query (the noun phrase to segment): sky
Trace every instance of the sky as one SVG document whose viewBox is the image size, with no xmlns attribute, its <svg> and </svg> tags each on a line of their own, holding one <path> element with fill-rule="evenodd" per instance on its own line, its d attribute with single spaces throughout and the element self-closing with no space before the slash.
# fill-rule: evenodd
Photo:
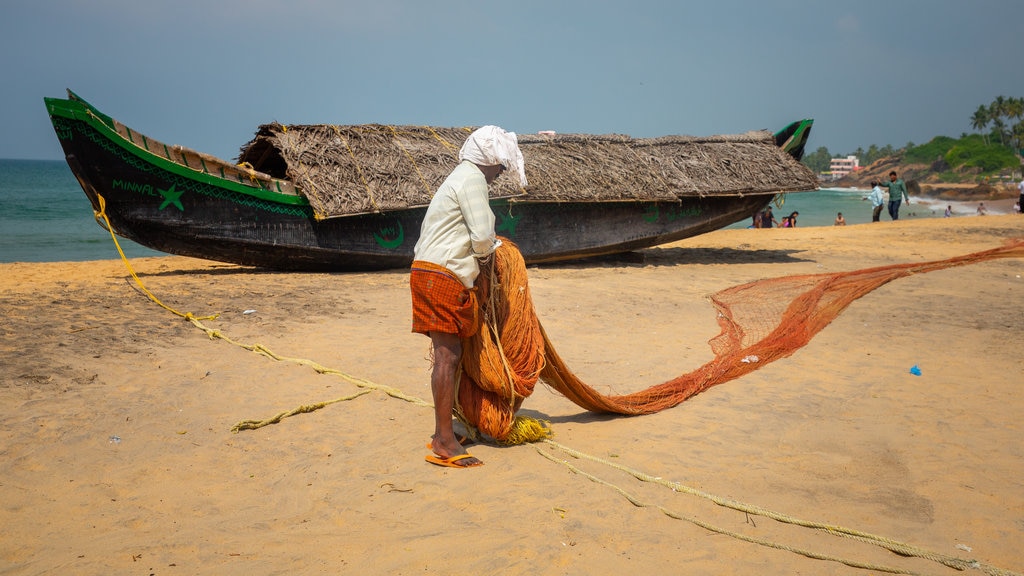
<svg viewBox="0 0 1024 576">
<path fill-rule="evenodd" d="M 513 132 L 616 133 L 639 137 L 728 134 L 760 129 L 775 131 L 802 117 L 815 119 L 808 151 L 825 147 L 834 155 L 890 144 L 895 147 L 971 132 L 970 115 L 999 96 L 1024 97 L 1024 0 L 722 0 L 694 2 L 686 0 L 526 0 L 511 2 L 432 0 L 8 0 L 0 10 L 0 118 L 8 131 L 0 141 L 0 159 L 63 159 L 42 98 L 63 97 L 69 88 L 108 115 L 149 137 L 233 160 L 261 124 L 400 124 L 447 126 L 498 125 Z"/>
</svg>

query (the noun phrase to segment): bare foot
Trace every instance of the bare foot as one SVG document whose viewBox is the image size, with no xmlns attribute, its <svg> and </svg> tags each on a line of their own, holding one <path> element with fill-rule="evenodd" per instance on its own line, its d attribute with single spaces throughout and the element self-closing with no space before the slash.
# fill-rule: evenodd
<svg viewBox="0 0 1024 576">
<path fill-rule="evenodd" d="M 445 464 L 432 460 L 428 456 L 428 461 L 438 464 L 454 467 L 469 467 L 482 465 L 484 463 L 475 457 L 468 454 L 463 445 L 453 436 L 448 442 L 439 439 L 435 436 L 432 440 L 429 446 L 432 451 Z"/>
</svg>

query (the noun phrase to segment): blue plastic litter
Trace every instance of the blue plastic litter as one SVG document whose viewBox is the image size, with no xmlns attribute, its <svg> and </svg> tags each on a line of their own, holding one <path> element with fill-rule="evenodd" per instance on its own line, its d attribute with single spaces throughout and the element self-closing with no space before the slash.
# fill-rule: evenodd
<svg viewBox="0 0 1024 576">
<path fill-rule="evenodd" d="M 915 365 L 911 368 L 910 369 L 910 373 L 916 376 L 921 376 L 922 373 L 920 368 L 916 365 Z"/>
</svg>

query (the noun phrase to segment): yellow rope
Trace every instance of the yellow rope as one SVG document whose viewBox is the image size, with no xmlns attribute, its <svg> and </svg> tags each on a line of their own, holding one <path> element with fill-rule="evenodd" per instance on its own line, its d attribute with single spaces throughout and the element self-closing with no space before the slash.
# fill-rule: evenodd
<svg viewBox="0 0 1024 576">
<path fill-rule="evenodd" d="M 260 187 L 259 185 L 260 183 L 256 175 L 256 171 L 252 164 L 248 162 L 238 163 L 237 167 L 244 169 L 248 175 L 250 180 L 255 186 Z"/>
<path fill-rule="evenodd" d="M 959 570 L 976 569 L 993 576 L 1024 576 L 1019 573 L 992 566 L 973 560 L 967 560 L 930 551 L 891 539 L 834 525 L 802 520 L 759 507 L 720 497 L 584 453 L 550 440 L 550 426 L 545 422 L 522 416 L 516 416 L 511 435 L 534 436 L 536 441 L 542 441 L 575 458 L 585 459 L 617 469 L 643 481 L 659 484 L 678 492 L 699 496 L 724 507 L 773 519 L 785 523 L 818 530 L 882 547 L 900 555 L 922 558 Z M 353 376 L 338 370 L 325 367 L 311 360 L 281 356 L 258 344 L 244 344 L 233 340 L 218 330 L 206 327 L 199 320 L 215 319 L 217 315 L 199 318 L 189 313 L 181 313 L 165 305 L 143 286 L 123 253 L 105 213 L 105 201 L 101 195 L 97 195 L 101 209 L 95 216 L 103 218 L 125 265 L 141 290 L 154 302 L 169 311 L 188 320 L 212 339 L 219 339 L 275 360 L 290 362 L 310 367 L 319 373 L 339 376 L 363 390 L 349 396 L 298 407 L 263 420 L 244 420 L 232 427 L 231 431 L 251 430 L 278 423 L 283 419 L 294 415 L 316 411 L 331 404 L 351 400 L 375 390 L 417 405 L 432 408 L 432 404 L 394 388 Z M 693 517 L 684 516 L 659 505 L 653 505 L 640 500 L 620 487 L 586 472 L 537 448 L 538 453 L 550 461 L 564 465 L 571 471 L 615 490 L 637 507 L 655 507 L 671 518 L 687 521 L 708 530 L 759 545 L 792 552 L 809 558 L 839 562 L 852 567 L 896 574 L 917 574 L 911 571 L 845 559 L 773 542 L 722 529 Z"/>
<path fill-rule="evenodd" d="M 515 374 L 505 353 L 501 340 L 501 334 L 496 324 L 498 313 L 496 306 L 500 292 L 500 283 L 497 274 L 497 266 L 493 265 L 489 267 L 490 283 L 489 281 L 490 292 L 487 303 L 489 311 L 486 324 L 487 328 L 491 334 L 492 341 L 495 345 L 502 364 L 503 371 L 505 375 L 505 383 L 504 397 L 508 398 L 508 407 L 514 406 L 515 400 L 514 384 Z M 496 258 L 492 253 L 491 259 Z"/>
<path fill-rule="evenodd" d="M 967 560 L 917 547 L 885 537 L 835 525 L 799 519 L 750 504 L 720 497 L 709 493 L 636 470 L 568 447 L 551 440 L 543 441 L 575 458 L 589 460 L 622 471 L 642 481 L 661 485 L 679 493 L 685 493 L 706 499 L 718 505 L 743 512 L 772 519 L 780 522 L 823 531 L 833 535 L 844 537 L 879 546 L 902 556 L 911 556 L 930 560 L 958 570 L 977 569 L 993 575 L 1016 575 L 1017 573 L 986 565 L 974 560 Z M 625 494 L 621 489 L 605 481 L 595 480 L 611 487 Z M 545 457 L 571 467 L 567 462 L 555 459 L 541 452 Z"/>
<path fill-rule="evenodd" d="M 453 144 L 447 141 L 438 134 L 433 128 L 429 126 L 424 126 L 430 132 L 432 136 L 440 142 L 440 143 L 451 151 L 457 154 L 459 148 Z M 464 128 L 467 132 L 469 130 Z"/>
<path fill-rule="evenodd" d="M 288 362 L 309 367 L 321 374 L 338 376 L 360 388 L 380 391 L 394 398 L 427 407 L 433 407 L 433 405 L 416 397 L 408 395 L 396 388 L 375 383 L 346 373 L 336 369 L 326 367 L 308 359 L 289 357 L 277 354 L 260 344 L 246 344 L 236 341 L 217 330 L 205 326 L 197 318 L 189 316 L 189 319 L 193 325 L 202 330 L 212 339 L 218 339 L 277 361 Z M 334 402 L 319 403 L 320 408 Z M 307 412 L 312 410 L 294 412 L 297 413 Z"/>
<path fill-rule="evenodd" d="M 242 430 L 254 430 L 271 424 L 275 424 L 279 422 L 284 418 L 303 413 L 307 413 L 315 411 L 328 405 L 344 401 L 348 401 L 372 392 L 372 390 L 360 390 L 354 394 L 338 398 L 333 400 L 321 402 L 314 404 L 301 406 L 289 411 L 282 412 L 275 416 L 264 420 L 248 420 L 242 421 L 234 425 L 231 429 L 232 432 L 238 432 Z"/>
<path fill-rule="evenodd" d="M 507 387 L 504 396 L 509 399 L 509 408 L 515 404 L 514 382 L 514 371 L 504 351 L 501 341 L 501 335 L 496 324 L 497 312 L 495 308 L 497 303 L 500 283 L 496 273 L 496 266 L 489 266 L 490 283 L 490 294 L 487 300 L 488 309 L 487 320 L 484 324 L 491 335 L 501 361 Z M 553 437 L 553 433 L 550 422 L 522 415 L 515 415 L 508 434 L 501 440 L 496 441 L 501 445 L 510 446 L 536 442 Z M 458 386 L 461 381 L 461 365 L 459 366 L 460 374 L 456 374 L 453 411 L 457 419 L 464 424 L 474 438 L 478 435 L 478 428 L 465 417 L 459 402 Z"/>
<path fill-rule="evenodd" d="M 399 136 L 397 131 L 394 126 L 390 125 L 386 127 L 391 132 L 394 142 L 406 156 L 412 165 L 426 193 L 429 194 L 433 192 L 412 155 L 402 144 L 399 140 Z"/>
<path fill-rule="evenodd" d="M 551 438 L 553 434 L 549 421 L 543 420 L 521 415 L 516 415 L 509 433 L 504 440 L 500 441 L 499 444 L 509 446 L 518 445 L 537 442 Z"/>
<path fill-rule="evenodd" d="M 319 193 L 315 180 L 309 177 L 310 169 L 302 163 L 301 159 L 295 159 L 296 170 L 299 174 L 295 180 L 300 181 L 308 193 L 304 191 L 302 195 L 307 196 L 319 197 Z M 320 221 L 325 219 L 326 215 L 318 209 L 319 203 L 311 203 L 310 206 L 313 210 L 315 220 Z M 286 140 L 283 145 L 285 148 L 285 152 L 292 152 L 294 149 L 294 143 Z M 283 125 L 281 127 L 282 134 L 287 132 L 287 126 Z"/>
<path fill-rule="evenodd" d="M 102 218 L 105 223 L 105 228 L 108 230 L 122 260 L 139 289 L 151 300 L 163 308 L 182 318 L 191 319 L 195 317 L 190 313 L 182 313 L 168 306 L 163 303 L 145 287 L 131 266 L 118 241 L 105 211 L 106 204 L 103 196 L 97 193 L 96 195 L 100 206 L 99 212 L 93 212 L 96 219 Z M 215 319 L 218 315 L 214 315 L 200 318 L 206 320 Z"/>
<path fill-rule="evenodd" d="M 788 551 L 814 559 L 839 562 L 852 567 L 895 574 L 918 574 L 908 570 L 850 560 L 823 554 L 804 549 L 789 546 L 727 530 L 708 523 L 691 516 L 684 516 L 659 505 L 643 502 L 633 495 L 619 487 L 582 470 L 566 461 L 560 461 L 553 456 L 537 448 L 539 454 L 553 462 L 561 464 L 574 473 L 581 475 L 596 483 L 606 486 L 616 491 L 634 505 L 638 507 L 652 507 L 656 508 L 666 515 L 674 519 L 686 521 L 713 532 L 725 535 L 744 541 L 771 548 Z"/>
<path fill-rule="evenodd" d="M 342 133 L 339 127 L 335 125 L 331 125 L 331 127 L 335 132 L 344 145 L 350 156 L 359 176 L 361 182 L 366 190 L 367 196 L 375 211 L 380 211 L 378 204 L 377 204 L 370 186 L 364 175 L 361 167 L 347 139 Z"/>
</svg>

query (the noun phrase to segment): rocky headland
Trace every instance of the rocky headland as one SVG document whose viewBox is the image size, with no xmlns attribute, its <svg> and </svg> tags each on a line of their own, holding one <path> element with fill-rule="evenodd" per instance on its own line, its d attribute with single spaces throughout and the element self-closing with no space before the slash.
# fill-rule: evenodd
<svg viewBox="0 0 1024 576">
<path fill-rule="evenodd" d="M 894 171 L 907 182 L 909 193 L 913 196 L 933 198 L 938 200 L 966 202 L 1000 200 L 1016 198 L 1018 194 L 1015 180 L 987 180 L 965 169 L 958 175 L 958 182 L 943 181 L 949 177 L 949 168 L 941 160 L 931 165 L 904 163 L 901 155 L 882 158 L 832 183 L 835 187 L 869 188 L 872 181 L 888 181 L 889 172 Z"/>
</svg>

